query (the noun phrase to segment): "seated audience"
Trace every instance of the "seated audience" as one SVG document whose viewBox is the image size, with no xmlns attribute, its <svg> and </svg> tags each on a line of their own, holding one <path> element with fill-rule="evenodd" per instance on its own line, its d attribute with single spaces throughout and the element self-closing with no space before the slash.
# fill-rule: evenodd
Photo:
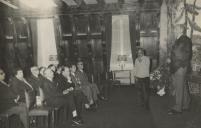
<svg viewBox="0 0 201 128">
<path fill-rule="evenodd" d="M 57 68 L 54 64 L 50 64 L 47 68 L 51 69 L 55 75 Z"/>
<path fill-rule="evenodd" d="M 31 72 L 31 74 L 29 78 L 27 80 L 32 86 L 36 92 L 36 95 L 39 96 L 40 95 L 39 91 L 39 87 L 43 86 L 42 85 L 42 83 L 39 77 L 39 71 L 38 67 L 34 66 L 30 68 Z"/>
<path fill-rule="evenodd" d="M 93 96 L 92 95 L 92 91 L 90 87 L 88 86 L 82 86 L 80 85 L 80 81 L 79 81 L 77 76 L 75 75 L 76 69 L 76 67 L 73 63 L 70 67 L 70 73 L 71 79 L 75 86 L 74 88 L 77 90 L 81 90 L 83 93 L 87 98 L 87 100 L 88 100 L 90 105 L 92 106 L 94 103 Z"/>
<path fill-rule="evenodd" d="M 85 86 L 89 86 L 92 91 L 92 94 L 95 105 L 97 106 L 98 97 L 98 95 L 100 99 L 104 99 L 105 98 L 99 95 L 100 93 L 100 92 L 96 84 L 93 83 L 93 84 L 89 82 L 87 75 L 84 71 L 83 68 L 84 68 L 83 63 L 82 61 L 78 61 L 77 64 L 77 68 L 78 68 L 76 72 L 75 73 L 75 74 L 80 82 L 80 84 L 82 87 Z"/>
<path fill-rule="evenodd" d="M 58 88 L 62 91 L 67 90 L 65 91 L 69 91 L 69 95 L 73 95 L 75 104 L 77 111 L 78 116 L 81 121 L 82 119 L 81 113 L 82 111 L 82 107 L 84 103 L 86 109 L 89 109 L 89 105 L 86 103 L 88 102 L 82 91 L 78 90 L 77 90 L 73 87 L 75 86 L 74 83 L 72 83 L 70 75 L 70 72 L 68 67 L 63 67 L 62 71 L 61 69 L 60 78 L 58 82 L 57 80 L 58 86 Z"/>
<path fill-rule="evenodd" d="M 26 103 L 25 98 L 25 91 L 32 95 L 33 98 L 35 94 L 34 93 L 34 87 L 33 89 L 32 85 L 30 85 L 24 77 L 22 69 L 18 68 L 17 67 L 14 71 L 14 77 L 9 80 L 11 81 L 9 81 L 13 92 L 14 92 L 16 96 L 19 96 L 19 100 L 17 101 L 21 104 L 25 104 Z"/>
<path fill-rule="evenodd" d="M 24 126 L 24 128 L 29 128 L 28 119 L 28 111 L 25 105 L 23 106 L 24 105 L 20 105 L 18 104 L 19 98 L 19 96 L 16 96 L 12 91 L 9 85 L 5 82 L 4 83 L 5 75 L 4 70 L 0 69 L 0 113 L 6 112 L 7 113 L 11 114 L 15 114 L 19 115 L 20 119 L 22 122 Z"/>
<path fill-rule="evenodd" d="M 45 77 L 44 74 L 45 69 L 46 71 L 46 67 L 43 67 L 43 66 L 39 68 L 39 76 L 38 74 L 40 81 L 41 79 L 41 83 Z"/>
<path fill-rule="evenodd" d="M 48 68 L 44 71 L 45 78 L 43 80 L 43 84 L 42 88 L 44 92 L 45 100 L 45 101 L 48 106 L 55 107 L 65 107 L 65 109 L 70 113 L 66 116 L 71 120 L 72 120 L 73 125 L 80 125 L 81 123 L 82 122 L 78 119 L 77 114 L 76 108 L 74 102 L 73 96 L 69 95 L 66 95 L 70 92 L 66 90 L 65 90 L 61 93 L 57 88 L 53 80 L 54 74 L 52 70 Z"/>
</svg>

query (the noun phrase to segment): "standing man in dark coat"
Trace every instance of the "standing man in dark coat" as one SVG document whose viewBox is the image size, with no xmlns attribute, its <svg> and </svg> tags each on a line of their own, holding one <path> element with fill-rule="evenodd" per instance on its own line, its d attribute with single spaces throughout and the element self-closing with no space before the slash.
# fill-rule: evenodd
<svg viewBox="0 0 201 128">
<path fill-rule="evenodd" d="M 188 90 L 186 78 L 187 78 L 187 72 L 188 74 L 191 70 L 191 64 L 190 66 L 192 55 L 192 42 L 190 38 L 183 34 L 185 29 L 185 26 L 183 25 L 177 25 L 175 28 L 177 35 L 178 33 L 175 43 L 172 48 L 170 65 L 170 69 L 172 80 L 172 88 L 173 88 L 171 92 L 174 97 L 174 105 L 173 105 L 168 113 L 170 115 L 181 113 L 184 109 L 185 110 L 189 109 L 190 98 Z"/>
<path fill-rule="evenodd" d="M 19 96 L 16 96 L 11 90 L 10 86 L 5 82 L 4 83 L 5 75 L 4 70 L 0 69 L 0 113 L 6 112 L 10 114 L 15 114 L 19 115 L 20 119 L 22 122 L 24 126 L 24 128 L 29 128 L 28 119 L 28 111 L 26 107 L 27 106 L 18 105 Z"/>
</svg>

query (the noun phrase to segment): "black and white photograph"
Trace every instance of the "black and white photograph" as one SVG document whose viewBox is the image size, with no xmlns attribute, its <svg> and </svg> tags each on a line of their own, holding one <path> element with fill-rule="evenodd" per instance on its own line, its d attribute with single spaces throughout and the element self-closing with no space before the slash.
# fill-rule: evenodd
<svg viewBox="0 0 201 128">
<path fill-rule="evenodd" d="M 201 0 L 0 0 L 0 128 L 201 128 Z"/>
</svg>

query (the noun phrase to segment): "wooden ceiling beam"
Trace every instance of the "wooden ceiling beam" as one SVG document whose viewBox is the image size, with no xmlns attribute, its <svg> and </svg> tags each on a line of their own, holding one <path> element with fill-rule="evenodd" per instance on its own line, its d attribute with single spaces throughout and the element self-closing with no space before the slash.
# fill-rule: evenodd
<svg viewBox="0 0 201 128">
<path fill-rule="evenodd" d="M 0 0 L 0 2 L 13 9 L 20 9 L 15 5 L 10 2 L 11 1 L 4 0 Z"/>
</svg>

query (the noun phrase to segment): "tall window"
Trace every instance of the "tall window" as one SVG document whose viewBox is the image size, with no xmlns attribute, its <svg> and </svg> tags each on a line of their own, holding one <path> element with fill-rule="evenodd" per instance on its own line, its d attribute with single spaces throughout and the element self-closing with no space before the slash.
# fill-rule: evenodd
<svg viewBox="0 0 201 128">
<path fill-rule="evenodd" d="M 55 35 L 54 27 L 53 18 L 48 18 L 46 19 L 38 19 L 37 22 L 37 35 L 38 39 L 37 42 L 37 60 L 38 66 L 48 66 L 50 64 L 56 64 L 58 63 L 57 56 L 56 42 Z"/>
<path fill-rule="evenodd" d="M 113 16 L 112 17 L 112 40 L 111 55 L 110 66 L 110 70 L 133 70 L 133 62 L 131 50 L 130 34 L 129 27 L 129 19 L 128 15 L 115 15 Z"/>
</svg>

